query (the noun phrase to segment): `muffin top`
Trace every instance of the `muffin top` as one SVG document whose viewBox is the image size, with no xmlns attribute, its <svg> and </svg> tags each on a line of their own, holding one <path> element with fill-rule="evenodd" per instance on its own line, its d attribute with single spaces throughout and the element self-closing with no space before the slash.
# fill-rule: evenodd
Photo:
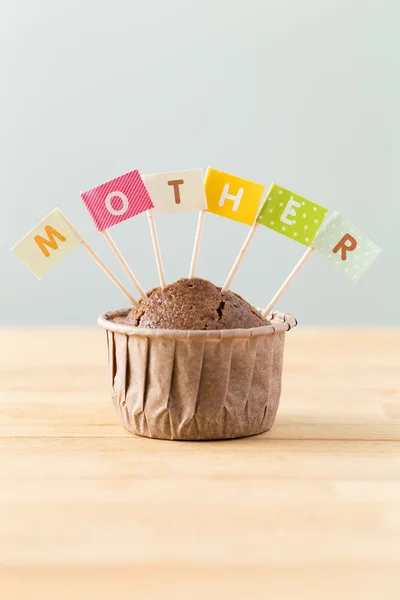
<svg viewBox="0 0 400 600">
<path fill-rule="evenodd" d="M 225 291 L 206 280 L 197 278 L 181 279 L 167 286 L 162 290 L 159 286 L 148 292 L 146 299 L 140 300 L 138 307 L 131 310 L 124 323 L 142 328 L 190 330 L 212 330 L 260 327 L 268 324 L 261 316 L 258 311 L 242 298 L 229 290 Z"/>
</svg>

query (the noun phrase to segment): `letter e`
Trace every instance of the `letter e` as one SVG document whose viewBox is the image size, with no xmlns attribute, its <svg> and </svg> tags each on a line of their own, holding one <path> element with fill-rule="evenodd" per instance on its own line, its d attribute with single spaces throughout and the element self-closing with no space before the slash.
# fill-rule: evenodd
<svg viewBox="0 0 400 600">
<path fill-rule="evenodd" d="M 296 217 L 297 213 L 296 212 L 293 208 L 294 207 L 300 208 L 301 207 L 301 203 L 297 202 L 292 197 L 288 202 L 279 220 L 288 225 L 293 225 L 293 221 L 289 219 L 288 218 L 289 215 L 295 217 Z"/>
</svg>

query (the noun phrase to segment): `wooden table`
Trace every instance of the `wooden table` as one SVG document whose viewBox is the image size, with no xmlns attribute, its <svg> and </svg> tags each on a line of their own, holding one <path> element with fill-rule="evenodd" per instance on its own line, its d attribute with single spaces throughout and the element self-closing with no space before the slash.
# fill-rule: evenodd
<svg viewBox="0 0 400 600">
<path fill-rule="evenodd" d="M 1 331 L 0 404 L 0 597 L 9 600 L 16 598 L 113 598 L 120 592 L 132 598 L 302 598 L 324 600 L 328 598 L 400 598 L 400 331 L 391 329 L 309 330 L 298 328 L 287 336 L 283 392 L 277 421 L 271 432 L 252 438 L 222 442 L 168 442 L 135 437 L 122 430 L 111 403 L 104 333 L 100 330 Z"/>
</svg>

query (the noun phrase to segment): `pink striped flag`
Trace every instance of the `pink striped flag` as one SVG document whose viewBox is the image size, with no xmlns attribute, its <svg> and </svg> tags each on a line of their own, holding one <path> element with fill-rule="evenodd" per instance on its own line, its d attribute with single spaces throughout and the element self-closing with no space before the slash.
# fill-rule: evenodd
<svg viewBox="0 0 400 600">
<path fill-rule="evenodd" d="M 140 175 L 138 170 L 134 170 L 88 191 L 81 193 L 81 197 L 95 224 L 98 230 L 102 231 L 125 220 L 135 216 L 149 209 L 153 208 L 153 203 Z"/>
</svg>

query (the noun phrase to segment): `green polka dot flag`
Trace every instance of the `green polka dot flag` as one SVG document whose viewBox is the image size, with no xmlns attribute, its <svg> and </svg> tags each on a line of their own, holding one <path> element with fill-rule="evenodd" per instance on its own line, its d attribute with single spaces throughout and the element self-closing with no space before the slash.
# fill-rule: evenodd
<svg viewBox="0 0 400 600">
<path fill-rule="evenodd" d="M 298 195 L 275 184 L 272 184 L 265 201 L 259 212 L 256 221 L 261 224 L 306 246 L 310 247 L 318 230 L 321 226 L 328 209 L 320 205 L 314 203 Z"/>
<path fill-rule="evenodd" d="M 342 270 L 346 276 L 356 283 L 377 258 L 382 250 L 382 249 L 342 217 L 338 212 L 334 212 L 318 233 L 312 245 L 316 250 L 322 254 L 333 264 Z"/>
</svg>

